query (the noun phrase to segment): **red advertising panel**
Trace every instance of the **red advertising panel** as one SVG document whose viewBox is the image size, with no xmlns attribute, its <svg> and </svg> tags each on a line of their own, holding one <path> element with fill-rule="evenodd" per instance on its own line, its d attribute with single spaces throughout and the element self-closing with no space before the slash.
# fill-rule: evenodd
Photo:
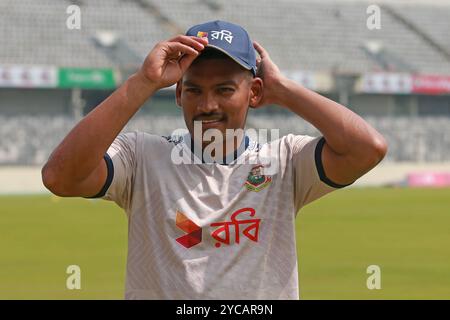
<svg viewBox="0 0 450 320">
<path fill-rule="evenodd" d="M 427 75 L 413 75 L 413 80 L 412 93 L 432 94 L 430 95 L 437 94 L 450 93 L 450 77 L 445 76 Z"/>
</svg>

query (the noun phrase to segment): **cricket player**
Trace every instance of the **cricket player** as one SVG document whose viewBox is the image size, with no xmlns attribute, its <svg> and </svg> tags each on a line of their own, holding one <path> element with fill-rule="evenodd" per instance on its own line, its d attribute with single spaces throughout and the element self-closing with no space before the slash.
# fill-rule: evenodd
<svg viewBox="0 0 450 320">
<path fill-rule="evenodd" d="M 347 186 L 376 166 L 386 154 L 387 146 L 383 137 L 363 119 L 345 107 L 301 86 L 283 75 L 262 46 L 252 40 L 242 27 L 225 21 L 213 21 L 194 26 L 184 34 L 156 44 L 146 58 L 141 68 L 75 126 L 54 151 L 42 170 L 43 183 L 54 194 L 65 197 L 95 197 L 114 201 L 126 212 L 129 224 L 126 287 L 125 299 L 299 299 L 299 291 L 295 228 L 295 216 L 303 206 L 334 190 Z M 260 143 L 247 135 L 232 135 L 230 147 L 206 152 L 211 144 L 221 141 L 202 139 L 210 132 L 222 134 L 222 141 L 230 141 L 230 130 L 244 130 L 248 108 L 259 108 L 267 105 L 277 105 L 308 121 L 320 131 L 320 137 L 288 134 L 270 142 Z M 176 102 L 182 109 L 187 129 L 185 134 L 164 137 L 142 132 L 120 132 L 140 107 L 160 89 L 176 84 Z"/>
</svg>

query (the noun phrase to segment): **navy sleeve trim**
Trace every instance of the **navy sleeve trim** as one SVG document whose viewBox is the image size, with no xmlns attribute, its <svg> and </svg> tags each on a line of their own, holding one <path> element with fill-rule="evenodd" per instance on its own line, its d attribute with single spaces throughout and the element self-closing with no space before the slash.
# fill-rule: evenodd
<svg viewBox="0 0 450 320">
<path fill-rule="evenodd" d="M 351 185 L 353 182 L 349 184 L 344 185 L 340 184 L 338 184 L 330 180 L 326 175 L 323 167 L 322 158 L 321 156 L 323 147 L 326 141 L 324 137 L 322 137 L 318 142 L 315 149 L 315 162 L 317 170 L 318 173 L 321 181 L 330 186 L 334 188 L 342 188 Z"/>
<path fill-rule="evenodd" d="M 99 193 L 94 196 L 90 197 L 87 197 L 88 199 L 93 198 L 99 198 L 103 197 L 106 193 L 112 182 L 114 175 L 114 168 L 112 160 L 108 154 L 107 153 L 104 155 L 104 159 L 106 163 L 107 167 L 107 177 L 104 185 L 100 191 Z"/>
</svg>

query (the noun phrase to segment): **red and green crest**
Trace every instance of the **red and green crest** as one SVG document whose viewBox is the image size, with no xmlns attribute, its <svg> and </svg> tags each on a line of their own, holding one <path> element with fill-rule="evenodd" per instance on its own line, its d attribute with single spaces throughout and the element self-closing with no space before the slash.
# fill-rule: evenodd
<svg viewBox="0 0 450 320">
<path fill-rule="evenodd" d="M 271 182 L 272 181 L 271 177 L 267 176 L 263 174 L 263 165 L 256 165 L 258 166 L 253 167 L 249 173 L 249 174 L 245 183 L 245 185 L 248 190 L 258 192 L 268 186 Z"/>
</svg>

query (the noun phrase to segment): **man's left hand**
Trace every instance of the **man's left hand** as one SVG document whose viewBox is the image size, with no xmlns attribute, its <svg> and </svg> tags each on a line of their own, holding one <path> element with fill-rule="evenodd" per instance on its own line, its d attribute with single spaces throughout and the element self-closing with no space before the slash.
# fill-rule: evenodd
<svg viewBox="0 0 450 320">
<path fill-rule="evenodd" d="M 257 76 L 263 80 L 263 93 L 262 97 L 257 105 L 252 107 L 257 108 L 267 105 L 275 104 L 279 104 L 279 100 L 277 86 L 285 78 L 278 67 L 271 59 L 267 51 L 258 43 L 254 42 L 254 47 L 260 56 L 257 59 Z"/>
</svg>

